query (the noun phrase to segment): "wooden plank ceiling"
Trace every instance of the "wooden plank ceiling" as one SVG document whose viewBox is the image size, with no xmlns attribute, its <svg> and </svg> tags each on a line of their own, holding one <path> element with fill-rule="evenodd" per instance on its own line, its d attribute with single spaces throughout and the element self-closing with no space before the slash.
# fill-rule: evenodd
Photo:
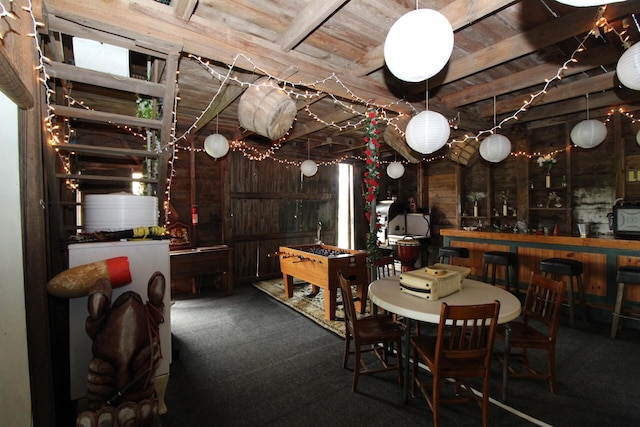
<svg viewBox="0 0 640 427">
<path fill-rule="evenodd" d="M 307 156 L 323 161 L 363 154 L 362 126 L 349 126 L 360 122 L 368 104 L 385 106 L 388 119 L 425 110 L 428 84 L 428 109 L 442 113 L 456 126 L 451 137 L 478 133 L 516 112 L 531 95 L 541 91 L 547 79 L 553 79 L 595 25 L 599 7 L 575 8 L 550 0 L 430 0 L 419 0 L 418 7 L 436 9 L 449 19 L 456 34 L 452 56 L 444 70 L 428 81 L 413 84 L 400 81 L 386 69 L 382 50 L 389 27 L 406 13 L 417 8 L 414 0 L 170 0 L 117 0 L 105 1 L 44 0 L 47 53 L 56 62 L 73 63 L 68 36 L 81 36 L 125 47 L 137 53 L 137 58 L 155 58 L 160 82 L 165 78 L 161 62 L 171 53 L 180 52 L 176 136 L 185 136 L 177 143 L 201 148 L 203 138 L 217 130 L 231 140 L 240 140 L 265 152 L 275 142 L 241 127 L 238 117 L 239 95 L 262 75 L 283 79 L 285 87 L 296 93 L 297 117 L 287 136 L 280 141 L 279 157 L 298 160 Z M 586 38 L 584 51 L 574 55 L 578 62 L 570 63 L 560 79 L 554 79 L 545 95 L 536 98 L 533 105 L 503 126 L 503 135 L 523 133 L 523 127 L 584 119 L 588 93 L 591 118 L 604 117 L 611 108 L 638 109 L 639 93 L 623 89 L 615 79 L 615 64 L 624 50 L 619 34 L 624 30 L 632 45 L 640 39 L 638 27 L 640 0 L 629 0 L 609 5 L 602 15 L 615 31 L 603 31 Z M 133 114 L 136 100 L 115 89 L 106 91 L 88 83 L 74 83 L 72 94 L 90 108 L 111 109 L 114 113 Z M 408 40 L 417 55 L 428 54 L 428 47 L 439 40 Z M 389 146 L 382 148 L 387 159 L 401 157 Z M 171 99 L 162 106 L 166 115 L 172 110 Z M 436 155 L 446 154 L 447 146 Z"/>
</svg>

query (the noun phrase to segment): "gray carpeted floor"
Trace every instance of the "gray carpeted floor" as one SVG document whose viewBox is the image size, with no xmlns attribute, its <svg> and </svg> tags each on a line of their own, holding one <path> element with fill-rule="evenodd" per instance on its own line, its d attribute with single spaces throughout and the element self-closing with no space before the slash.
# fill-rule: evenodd
<svg viewBox="0 0 640 427">
<path fill-rule="evenodd" d="M 163 426 L 189 427 L 200 426 L 386 426 L 432 425 L 432 415 L 422 396 L 410 398 L 408 404 L 403 404 L 401 390 L 393 374 L 361 378 L 358 393 L 351 392 L 352 371 L 341 368 L 343 340 L 251 286 L 239 286 L 231 297 L 210 289 L 196 296 L 176 300 L 171 309 L 174 355 L 166 397 L 168 413 L 161 417 Z M 608 338 L 608 325 L 591 325 L 574 330 L 563 324 L 558 337 L 557 367 L 558 395 L 551 395 L 546 383 L 527 380 L 510 380 L 509 407 L 492 404 L 489 416 L 491 426 L 528 426 L 533 425 L 574 426 L 615 426 L 640 425 L 640 400 L 634 392 L 639 376 L 640 335 L 637 330 L 623 329 L 615 341 Z M 473 405 L 448 405 L 443 407 L 441 422 L 443 426 L 481 426 L 480 409 Z M 492 396 L 498 395 L 500 365 L 495 361 L 492 374 Z"/>
</svg>

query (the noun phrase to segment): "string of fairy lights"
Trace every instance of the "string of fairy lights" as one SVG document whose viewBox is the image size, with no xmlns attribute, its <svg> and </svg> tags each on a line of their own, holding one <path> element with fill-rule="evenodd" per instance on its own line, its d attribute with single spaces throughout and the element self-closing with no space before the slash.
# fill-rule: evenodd
<svg viewBox="0 0 640 427">
<path fill-rule="evenodd" d="M 192 55 L 188 57 L 198 63 L 221 83 L 213 95 L 208 106 L 180 136 L 176 135 L 176 114 L 180 96 L 175 97 L 172 112 L 173 124 L 169 141 L 158 150 L 170 150 L 165 203 L 170 203 L 170 192 L 172 180 L 175 176 L 175 162 L 179 159 L 178 150 L 203 152 L 205 150 L 184 144 L 197 129 L 196 124 L 215 101 L 227 83 L 232 82 L 243 87 L 258 86 L 253 83 L 243 81 L 233 75 L 233 71 L 237 66 L 238 60 L 248 61 L 254 71 L 278 83 L 281 90 L 294 99 L 311 101 L 315 98 L 329 97 L 346 112 L 353 115 L 353 119 L 342 124 L 324 121 L 321 116 L 313 112 L 309 101 L 302 110 L 312 118 L 326 127 L 333 127 L 340 131 L 359 128 L 364 125 L 367 116 L 358 108 L 374 109 L 378 117 L 378 121 L 394 127 L 400 136 L 404 136 L 404 131 L 397 126 L 398 120 L 405 115 L 399 112 L 393 117 L 387 112 L 397 105 L 405 104 L 413 113 L 417 112 L 414 106 L 406 100 L 398 100 L 385 105 L 375 104 L 359 96 L 338 78 L 334 73 L 324 78 L 311 82 L 293 81 L 279 78 L 262 68 L 246 55 L 240 53 L 235 56 L 225 73 L 220 73 L 208 62 L 197 56 Z M 598 10 L 593 28 L 586 34 L 574 51 L 551 78 L 545 79 L 542 89 L 530 95 L 515 112 L 496 123 L 492 128 L 480 131 L 474 135 L 466 135 L 461 139 L 453 139 L 447 144 L 463 143 L 471 139 L 479 140 L 483 135 L 492 134 L 527 111 L 534 102 L 545 94 L 553 83 L 562 79 L 563 72 L 572 64 L 578 62 L 577 55 L 587 49 L 586 42 L 590 36 L 600 36 L 600 31 L 613 32 L 617 35 L 625 48 L 629 47 L 629 37 L 625 35 L 625 30 L 618 32 L 603 16 L 606 6 L 601 6 Z M 60 129 L 52 100 L 55 91 L 49 86 L 50 77 L 45 68 L 48 61 L 37 40 L 37 29 L 43 25 L 36 20 L 32 10 L 32 0 L 26 0 L 28 5 L 22 8 L 31 15 L 33 31 L 26 36 L 34 37 L 37 54 L 36 70 L 40 73 L 39 79 L 45 91 L 46 113 L 44 124 L 51 144 L 58 144 Z M 262 161 L 268 159 L 288 165 L 299 166 L 301 162 L 276 157 L 276 153 L 287 139 L 288 133 L 264 150 L 259 149 L 241 140 L 230 140 L 230 149 L 239 152 L 246 158 L 252 161 Z M 320 166 L 330 166 L 349 160 L 366 161 L 366 156 L 346 155 L 332 160 L 316 162 Z M 345 94 L 344 98 L 315 88 L 330 82 L 339 86 Z M 15 14 L 0 3 L 0 20 L 16 19 Z M 68 156 L 57 150 L 64 173 L 71 174 Z M 634 115 L 619 109 L 612 109 L 605 121 L 605 125 L 616 111 L 636 123 Z M 532 158 L 545 155 L 541 152 L 529 153 L 516 151 L 512 156 L 525 156 Z M 77 105 L 85 109 L 89 107 L 67 95 L 69 106 Z M 447 158 L 446 154 L 420 159 L 427 162 Z M 129 127 L 121 127 L 138 137 L 145 138 L 142 134 Z M 72 180 L 68 180 L 66 185 L 75 190 L 77 184 Z M 68 135 L 72 132 L 64 132 L 64 142 L 68 142 Z M 449 120 L 450 124 L 459 121 L 459 113 L 456 118 Z M 565 149 L 546 153 L 554 156 Z"/>
<path fill-rule="evenodd" d="M 453 139 L 448 145 L 458 142 L 465 142 L 471 139 L 478 140 L 485 134 L 493 134 L 505 124 L 513 120 L 517 120 L 519 115 L 527 111 L 530 106 L 539 98 L 545 95 L 552 84 L 557 80 L 561 80 L 564 71 L 568 69 L 570 64 L 578 62 L 576 56 L 580 53 L 586 50 L 586 42 L 590 36 L 599 37 L 601 29 L 606 32 L 613 32 L 620 40 L 625 49 L 630 47 L 629 40 L 629 36 L 625 36 L 626 30 L 618 31 L 610 24 L 603 15 L 606 10 L 606 6 L 600 6 L 594 20 L 595 23 L 591 30 L 585 35 L 571 55 L 558 69 L 556 73 L 553 77 L 545 79 L 542 89 L 537 92 L 530 95 L 529 99 L 525 100 L 520 108 L 510 115 L 505 117 L 491 129 L 483 130 L 472 136 L 466 135 L 460 140 Z M 531 158 L 542 156 L 541 152 L 528 154 L 523 152 L 510 153 L 513 156 L 526 156 Z M 632 114 L 623 112 L 621 108 L 617 110 L 635 123 L 635 119 Z M 553 156 L 558 153 L 565 150 L 555 150 L 548 154 Z M 608 122 L 609 118 L 616 110 L 612 110 L 608 116 L 605 124 Z"/>
</svg>

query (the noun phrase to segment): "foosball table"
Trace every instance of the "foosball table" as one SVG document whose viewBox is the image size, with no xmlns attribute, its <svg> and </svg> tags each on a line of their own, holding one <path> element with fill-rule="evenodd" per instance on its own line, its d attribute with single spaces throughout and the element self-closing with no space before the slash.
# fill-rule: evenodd
<svg viewBox="0 0 640 427">
<path fill-rule="evenodd" d="M 318 292 L 321 287 L 324 291 L 324 300 L 325 318 L 331 320 L 335 319 L 337 289 L 339 285 L 337 274 L 340 270 L 345 278 L 355 277 L 357 285 L 357 295 L 356 308 L 363 312 L 366 305 L 367 293 L 369 283 L 367 265 L 367 252 L 360 250 L 351 250 L 323 244 L 313 244 L 309 245 L 281 246 L 279 250 L 280 269 L 283 275 L 285 294 L 290 299 L 293 295 L 293 277 L 298 278 L 312 284 L 313 292 Z"/>
</svg>

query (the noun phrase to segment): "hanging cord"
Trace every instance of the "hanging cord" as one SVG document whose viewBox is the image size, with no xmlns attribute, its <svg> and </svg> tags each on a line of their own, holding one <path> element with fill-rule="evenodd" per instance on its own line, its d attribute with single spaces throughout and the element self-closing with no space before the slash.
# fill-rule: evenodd
<svg viewBox="0 0 640 427">
<path fill-rule="evenodd" d="M 587 93 L 585 94 L 586 100 L 586 119 L 589 120 L 589 93 Z"/>
<path fill-rule="evenodd" d="M 496 95 L 494 95 L 493 98 L 493 118 L 494 124 L 493 122 L 494 127 L 494 131 L 495 130 L 497 126 L 496 123 L 497 123 L 496 116 Z"/>
<path fill-rule="evenodd" d="M 425 83 L 426 87 L 426 91 L 425 100 L 426 111 L 430 110 L 429 109 L 429 83 L 428 85 L 429 80 L 427 79 Z"/>
</svg>

